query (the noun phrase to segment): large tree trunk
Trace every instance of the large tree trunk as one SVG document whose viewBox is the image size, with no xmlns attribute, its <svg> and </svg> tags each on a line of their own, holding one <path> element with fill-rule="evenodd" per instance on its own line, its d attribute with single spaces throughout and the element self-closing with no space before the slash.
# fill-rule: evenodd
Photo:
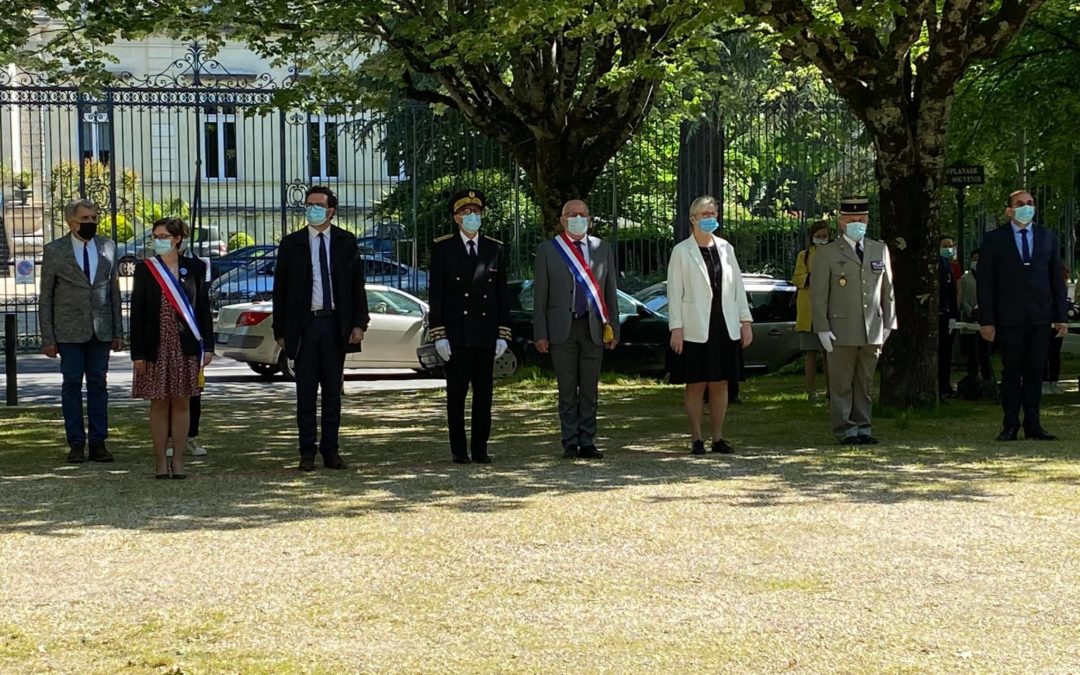
<svg viewBox="0 0 1080 675">
<path fill-rule="evenodd" d="M 892 260 L 898 327 L 891 335 L 885 347 L 881 361 L 881 403 L 896 408 L 935 405 L 937 398 L 937 343 L 938 321 L 937 244 L 938 234 L 937 209 L 930 206 L 936 192 L 936 178 L 915 170 L 900 176 L 893 175 L 882 181 L 879 193 L 883 239 L 888 244 Z"/>
</svg>

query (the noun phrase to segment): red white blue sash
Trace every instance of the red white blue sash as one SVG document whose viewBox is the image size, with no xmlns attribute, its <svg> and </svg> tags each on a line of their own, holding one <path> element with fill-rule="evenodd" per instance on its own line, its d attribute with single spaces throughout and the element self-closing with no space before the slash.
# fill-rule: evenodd
<svg viewBox="0 0 1080 675">
<path fill-rule="evenodd" d="M 195 317 L 193 308 L 187 296 L 184 292 L 179 282 L 159 256 L 146 259 L 148 269 L 159 285 L 164 296 L 199 343 L 199 349 L 200 387 L 203 381 L 203 374 L 202 369 L 205 350 L 204 342 Z"/>
<path fill-rule="evenodd" d="M 588 300 L 604 324 L 604 341 L 609 342 L 614 337 L 609 318 L 608 309 L 598 283 L 580 249 L 573 242 L 565 232 L 556 236 L 553 240 L 553 244 L 567 265 L 578 284 L 586 290 Z"/>
</svg>

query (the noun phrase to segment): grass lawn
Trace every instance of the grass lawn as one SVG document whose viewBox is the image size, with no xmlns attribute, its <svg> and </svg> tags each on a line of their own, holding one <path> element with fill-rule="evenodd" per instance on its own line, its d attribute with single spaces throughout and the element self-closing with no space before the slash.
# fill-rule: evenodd
<svg viewBox="0 0 1080 675">
<path fill-rule="evenodd" d="M 119 401 L 112 408 L 114 465 L 65 465 L 59 406 L 0 411 L 0 672 L 156 673 L 525 672 L 1079 672 L 1080 660 L 1080 398 L 1074 381 L 1067 394 L 1045 399 L 1044 426 L 1064 439 L 1056 443 L 994 443 L 1001 415 L 995 406 L 954 402 L 932 413 L 879 416 L 875 429 L 882 446 L 849 448 L 832 443 L 824 404 L 812 406 L 800 397 L 801 377 L 782 375 L 745 382 L 744 404 L 731 410 L 727 434 L 739 455 L 690 457 L 679 389 L 637 379 L 606 379 L 601 395 L 601 463 L 560 460 L 553 381 L 529 376 L 497 390 L 491 466 L 450 465 L 440 392 L 347 393 L 342 431 L 347 472 L 297 473 L 291 396 L 259 394 L 255 383 L 247 397 L 207 393 L 203 425 L 209 458 L 189 461 L 189 481 L 154 481 L 144 404 Z"/>
</svg>

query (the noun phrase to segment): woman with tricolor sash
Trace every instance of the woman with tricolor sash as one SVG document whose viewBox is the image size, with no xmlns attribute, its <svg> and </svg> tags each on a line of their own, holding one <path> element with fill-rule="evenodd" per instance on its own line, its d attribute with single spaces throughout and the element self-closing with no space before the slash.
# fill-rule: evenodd
<svg viewBox="0 0 1080 675">
<path fill-rule="evenodd" d="M 203 368 L 211 362 L 213 355 L 212 324 L 204 263 L 199 259 L 179 256 L 180 245 L 189 232 L 186 223 L 176 218 L 165 218 L 154 223 L 152 234 L 155 255 L 137 266 L 133 280 L 130 320 L 131 352 L 134 368 L 133 396 L 150 400 L 150 427 L 156 463 L 155 478 L 184 479 L 184 454 L 189 428 L 189 400 L 200 393 L 203 385 Z M 166 444 L 171 434 L 174 451 L 171 458 L 166 456 Z"/>
<path fill-rule="evenodd" d="M 719 228 L 717 203 L 711 196 L 701 196 L 691 204 L 689 219 L 693 228 L 690 236 L 673 248 L 668 269 L 667 288 L 671 354 L 670 363 L 671 382 L 686 384 L 684 403 L 690 422 L 693 455 L 706 453 L 701 429 L 705 393 L 708 389 L 713 452 L 732 453 L 734 448 L 722 437 L 728 402 L 728 382 L 738 377 L 738 347 L 748 347 L 752 340 L 752 318 L 738 262 L 731 244 L 715 234 Z"/>
</svg>

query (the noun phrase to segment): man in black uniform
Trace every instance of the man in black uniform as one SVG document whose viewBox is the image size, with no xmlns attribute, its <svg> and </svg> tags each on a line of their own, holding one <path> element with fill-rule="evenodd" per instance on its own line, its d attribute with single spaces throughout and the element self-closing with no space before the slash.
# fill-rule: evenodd
<svg viewBox="0 0 1080 675">
<path fill-rule="evenodd" d="M 493 389 L 493 361 L 507 349 L 510 339 L 508 294 L 502 242 L 479 234 L 485 207 L 484 195 L 478 190 L 465 190 L 454 195 L 449 205 L 458 231 L 436 239 L 432 252 L 429 274 L 429 330 L 439 355 L 447 364 L 447 415 L 452 458 L 455 463 L 490 463 L 487 445 L 491 427 L 491 408 Z M 473 389 L 471 460 L 468 452 L 464 420 L 464 405 L 470 383 Z"/>
</svg>

